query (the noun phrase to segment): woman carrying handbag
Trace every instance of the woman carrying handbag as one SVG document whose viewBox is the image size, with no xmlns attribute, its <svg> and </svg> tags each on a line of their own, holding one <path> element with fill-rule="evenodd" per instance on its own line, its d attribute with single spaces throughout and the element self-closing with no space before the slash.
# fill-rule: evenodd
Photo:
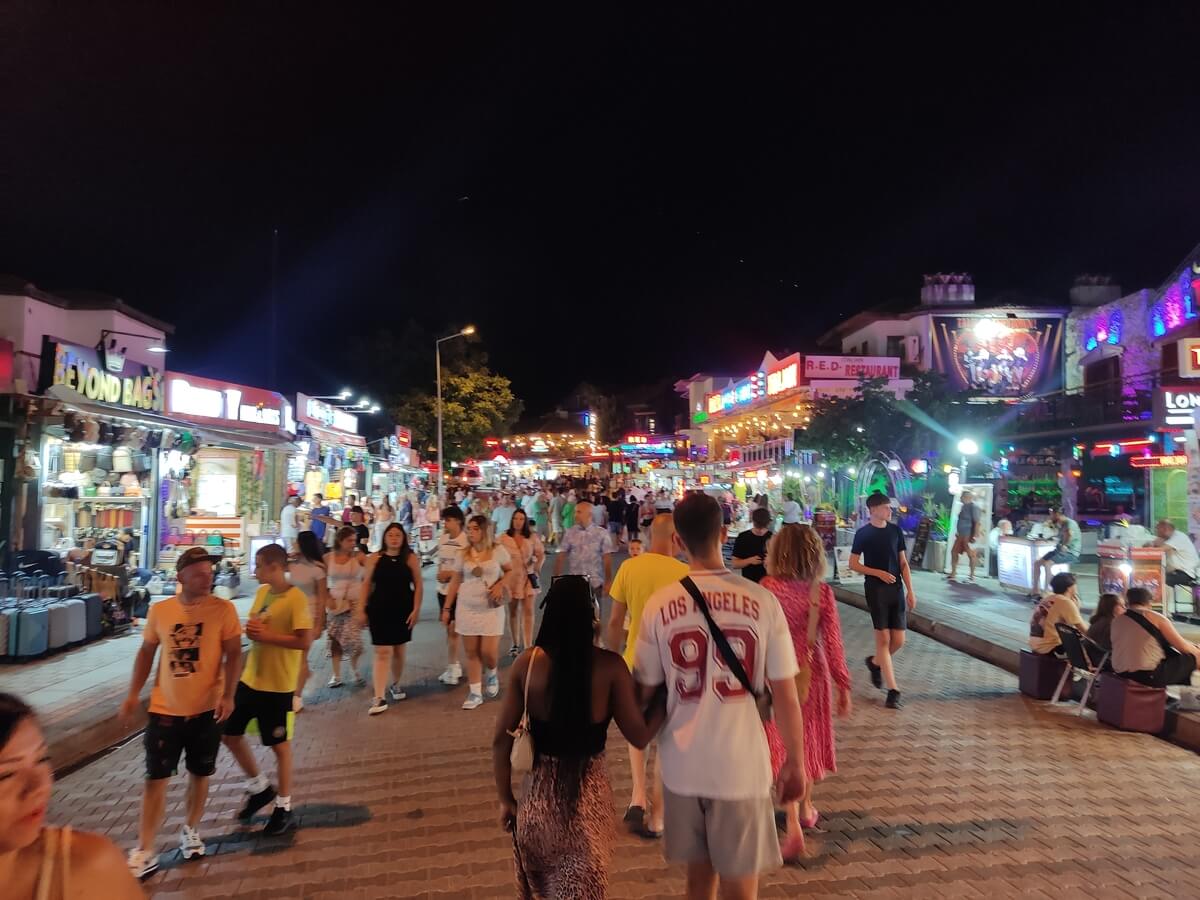
<svg viewBox="0 0 1200 900">
<path fill-rule="evenodd" d="M 799 857 L 804 848 L 803 828 L 814 828 L 820 816 L 811 801 L 812 785 L 836 770 L 831 683 L 837 686 L 837 714 L 843 718 L 851 713 L 851 681 L 846 662 L 835 598 L 829 585 L 824 583 L 825 553 L 820 536 L 807 524 L 785 524 L 769 543 L 766 564 L 768 575 L 760 583 L 776 596 L 786 617 L 800 668 L 796 687 L 803 711 L 806 790 L 800 802 L 787 805 L 787 837 L 780 849 L 785 861 Z M 774 722 L 765 724 L 774 770 L 777 776 L 787 754 Z"/>
</svg>

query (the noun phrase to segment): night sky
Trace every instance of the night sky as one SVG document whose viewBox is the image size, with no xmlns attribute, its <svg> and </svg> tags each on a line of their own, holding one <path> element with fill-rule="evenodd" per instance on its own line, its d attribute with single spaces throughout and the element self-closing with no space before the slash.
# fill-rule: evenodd
<svg viewBox="0 0 1200 900">
<path fill-rule="evenodd" d="M 1075 274 L 1110 273 L 1127 289 L 1158 285 L 1200 238 L 1200 17 L 1193 4 L 909 4 L 880 11 L 855 3 L 836 11 L 807 3 L 792 20 L 752 14 L 751 7 L 630 6 L 636 17 L 602 5 L 564 4 L 516 14 L 483 4 L 365 4 L 370 14 L 278 3 L 174 4 L 19 2 L 1 6 L 0 269 L 47 288 L 102 290 L 178 325 L 169 367 L 282 390 L 327 393 L 342 386 L 347 355 L 362 352 L 364 335 L 416 319 L 433 332 L 475 321 L 494 368 L 510 376 L 530 412 L 546 410 L 576 380 L 620 387 L 698 371 L 747 371 L 767 348 L 804 349 L 840 317 L 894 298 L 917 300 L 922 272 L 971 271 L 981 297 L 1007 290 L 1063 301 Z M 272 228 L 280 229 L 281 362 L 279 384 L 269 385 L 267 333 Z"/>
</svg>

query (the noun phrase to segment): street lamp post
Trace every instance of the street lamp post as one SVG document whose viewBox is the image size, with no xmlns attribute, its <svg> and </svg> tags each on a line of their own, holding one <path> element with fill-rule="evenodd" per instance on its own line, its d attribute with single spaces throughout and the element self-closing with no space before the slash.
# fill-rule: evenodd
<svg viewBox="0 0 1200 900">
<path fill-rule="evenodd" d="M 968 457 L 977 454 L 979 450 L 978 444 L 972 438 L 964 438 L 958 442 L 957 448 L 962 456 L 962 468 L 961 483 L 965 484 L 967 481 Z"/>
<path fill-rule="evenodd" d="M 440 350 L 441 343 L 463 336 L 474 334 L 476 328 L 472 325 L 467 325 L 457 333 L 435 340 L 435 347 L 437 420 L 437 452 L 438 468 L 437 491 L 439 503 L 443 502 L 444 476 L 443 453 L 443 413 Z"/>
</svg>

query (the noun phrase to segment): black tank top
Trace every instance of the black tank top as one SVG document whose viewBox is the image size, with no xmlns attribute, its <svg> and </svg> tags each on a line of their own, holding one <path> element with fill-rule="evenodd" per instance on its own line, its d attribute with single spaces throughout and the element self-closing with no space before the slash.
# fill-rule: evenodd
<svg viewBox="0 0 1200 900">
<path fill-rule="evenodd" d="M 611 717 L 606 718 L 603 722 L 591 724 L 581 732 L 557 727 L 554 723 L 530 717 L 530 726 L 537 754 L 563 758 L 593 757 L 605 751 L 607 733 Z"/>
<path fill-rule="evenodd" d="M 414 587 L 408 563 L 410 548 L 406 547 L 398 556 L 392 556 L 382 552 L 374 568 L 371 596 L 368 602 L 375 602 L 377 597 L 384 603 L 395 603 L 401 606 L 411 606 L 414 598 Z"/>
</svg>

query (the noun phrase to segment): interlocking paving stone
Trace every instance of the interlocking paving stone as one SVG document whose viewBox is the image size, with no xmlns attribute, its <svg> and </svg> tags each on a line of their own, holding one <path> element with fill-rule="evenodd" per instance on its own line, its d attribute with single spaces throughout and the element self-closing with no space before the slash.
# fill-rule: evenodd
<svg viewBox="0 0 1200 900">
<path fill-rule="evenodd" d="M 885 710 L 861 663 L 872 641 L 867 616 L 854 608 L 840 606 L 854 681 L 855 715 L 837 723 L 840 772 L 816 788 L 815 801 L 823 816 L 821 830 L 810 835 L 806 860 L 764 878 L 762 897 L 898 898 L 903 897 L 1196 897 L 1193 852 L 1178 821 L 1163 822 L 1162 809 L 1194 809 L 1200 798 L 1200 767 L 1194 754 L 1149 736 L 1124 734 L 1075 715 L 1073 704 L 1053 709 L 1017 695 L 1015 678 L 995 667 L 913 634 L 896 667 L 907 704 L 900 712 Z M 464 692 L 424 684 L 381 717 L 366 717 L 367 689 L 316 690 L 297 723 L 295 808 L 302 827 L 289 837 L 270 839 L 239 827 L 233 816 L 242 798 L 241 779 L 223 752 L 202 829 L 211 853 L 204 861 L 182 862 L 173 846 L 183 815 L 183 779 L 172 783 L 163 833 L 163 869 L 146 883 L 148 893 L 160 898 L 383 897 L 494 899 L 512 896 L 511 839 L 496 826 L 489 751 L 496 704 L 469 713 L 458 709 Z M 64 778 L 57 787 L 51 819 L 104 832 L 125 848 L 135 839 L 142 773 L 141 746 L 136 740 Z M 661 846 L 620 834 L 612 865 L 611 898 L 681 897 L 682 870 L 661 861 Z M 625 744 L 614 727 L 606 754 L 618 805 L 623 808 L 630 785 Z M 317 645 L 313 684 L 323 684 L 329 667 Z"/>
</svg>

